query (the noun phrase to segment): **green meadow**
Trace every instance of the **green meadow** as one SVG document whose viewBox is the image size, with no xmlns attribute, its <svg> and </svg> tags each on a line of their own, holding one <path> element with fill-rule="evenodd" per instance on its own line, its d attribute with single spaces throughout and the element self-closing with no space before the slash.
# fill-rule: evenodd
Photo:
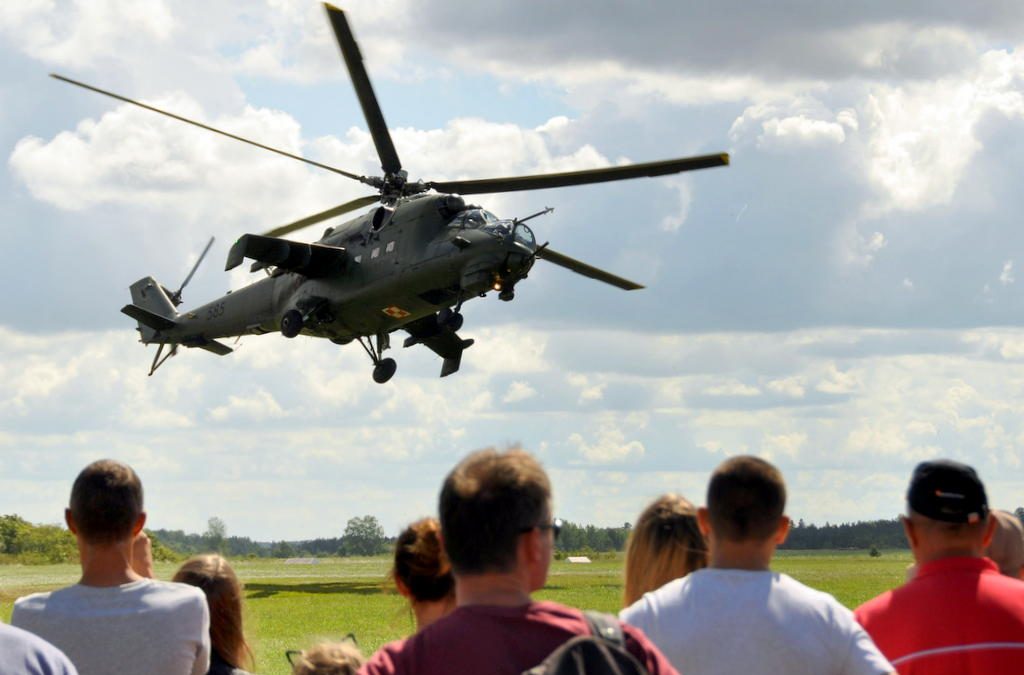
<svg viewBox="0 0 1024 675">
<path fill-rule="evenodd" d="M 301 649 L 323 639 L 336 639 L 353 632 L 364 652 L 370 653 L 385 642 L 408 635 L 413 629 L 413 621 L 404 600 L 393 591 L 387 577 L 390 562 L 386 557 L 321 559 L 318 565 L 290 565 L 278 560 L 233 561 L 233 565 L 246 586 L 246 631 L 256 654 L 256 672 L 269 675 L 290 673 L 284 654 L 286 649 Z M 862 552 L 780 552 L 773 567 L 813 587 L 833 594 L 839 601 L 851 608 L 883 591 L 901 584 L 911 560 L 907 551 L 884 551 L 881 557 L 873 558 Z M 615 612 L 621 608 L 621 557 L 582 565 L 554 560 L 546 587 L 535 596 L 579 607 Z M 27 593 L 49 590 L 75 582 L 79 572 L 77 564 L 34 566 L 0 565 L 0 618 L 9 622 L 13 599 Z M 157 565 L 157 577 L 169 580 L 177 566 L 169 563 Z"/>
</svg>

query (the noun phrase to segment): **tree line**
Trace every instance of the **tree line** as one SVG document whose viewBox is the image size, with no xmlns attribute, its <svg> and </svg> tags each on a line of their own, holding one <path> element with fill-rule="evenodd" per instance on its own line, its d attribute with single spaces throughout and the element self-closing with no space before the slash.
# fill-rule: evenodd
<svg viewBox="0 0 1024 675">
<path fill-rule="evenodd" d="M 228 536 L 226 524 L 219 518 L 210 518 L 205 533 L 192 534 L 179 530 L 156 529 L 147 531 L 152 541 L 155 560 L 178 561 L 197 553 L 218 552 L 231 558 L 266 558 L 371 556 L 391 552 L 396 538 L 387 536 L 376 517 L 367 515 L 349 519 L 341 537 L 305 540 L 260 542 L 247 537 Z M 900 518 L 887 520 L 861 521 L 853 523 L 814 525 L 800 519 L 793 521 L 787 541 L 779 548 L 795 550 L 846 549 L 855 550 L 906 549 L 907 545 Z M 77 562 L 78 552 L 74 536 L 62 526 L 33 524 L 16 515 L 2 515 L 0 519 L 0 562 L 35 564 Z M 556 547 L 556 556 L 602 554 L 623 551 L 632 527 L 629 522 L 617 527 L 603 527 L 564 522 Z M 1018 507 L 1014 513 L 1024 521 L 1024 507 Z"/>
</svg>

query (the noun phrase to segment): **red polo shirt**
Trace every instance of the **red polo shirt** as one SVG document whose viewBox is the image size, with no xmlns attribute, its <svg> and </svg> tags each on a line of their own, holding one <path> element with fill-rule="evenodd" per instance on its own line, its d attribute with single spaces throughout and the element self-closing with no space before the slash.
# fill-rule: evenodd
<svg viewBox="0 0 1024 675">
<path fill-rule="evenodd" d="M 1001 575 L 993 562 L 986 558 L 954 557 L 934 561 L 921 566 L 915 578 L 901 587 L 883 594 L 861 605 L 855 612 L 856 618 L 901 675 L 939 675 L 1024 674 L 1024 581 Z"/>
</svg>

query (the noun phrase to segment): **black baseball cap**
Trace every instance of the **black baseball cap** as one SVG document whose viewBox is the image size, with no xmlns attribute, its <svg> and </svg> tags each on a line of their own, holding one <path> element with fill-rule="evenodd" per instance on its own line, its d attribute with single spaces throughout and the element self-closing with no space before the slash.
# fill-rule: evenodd
<svg viewBox="0 0 1024 675">
<path fill-rule="evenodd" d="M 988 513 L 987 498 L 983 484 L 972 467 L 950 460 L 935 460 L 920 463 L 913 472 L 907 494 L 908 505 L 911 510 L 933 520 L 956 523 L 975 523 L 985 518 Z"/>
</svg>

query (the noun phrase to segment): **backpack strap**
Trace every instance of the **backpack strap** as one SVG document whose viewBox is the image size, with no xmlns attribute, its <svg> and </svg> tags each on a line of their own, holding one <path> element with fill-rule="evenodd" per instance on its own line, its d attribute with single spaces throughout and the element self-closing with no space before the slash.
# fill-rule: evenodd
<svg viewBox="0 0 1024 675">
<path fill-rule="evenodd" d="M 621 624 L 617 618 L 611 614 L 590 610 L 583 612 L 584 617 L 587 622 L 592 634 L 608 644 L 625 649 L 625 638 Z"/>
</svg>

